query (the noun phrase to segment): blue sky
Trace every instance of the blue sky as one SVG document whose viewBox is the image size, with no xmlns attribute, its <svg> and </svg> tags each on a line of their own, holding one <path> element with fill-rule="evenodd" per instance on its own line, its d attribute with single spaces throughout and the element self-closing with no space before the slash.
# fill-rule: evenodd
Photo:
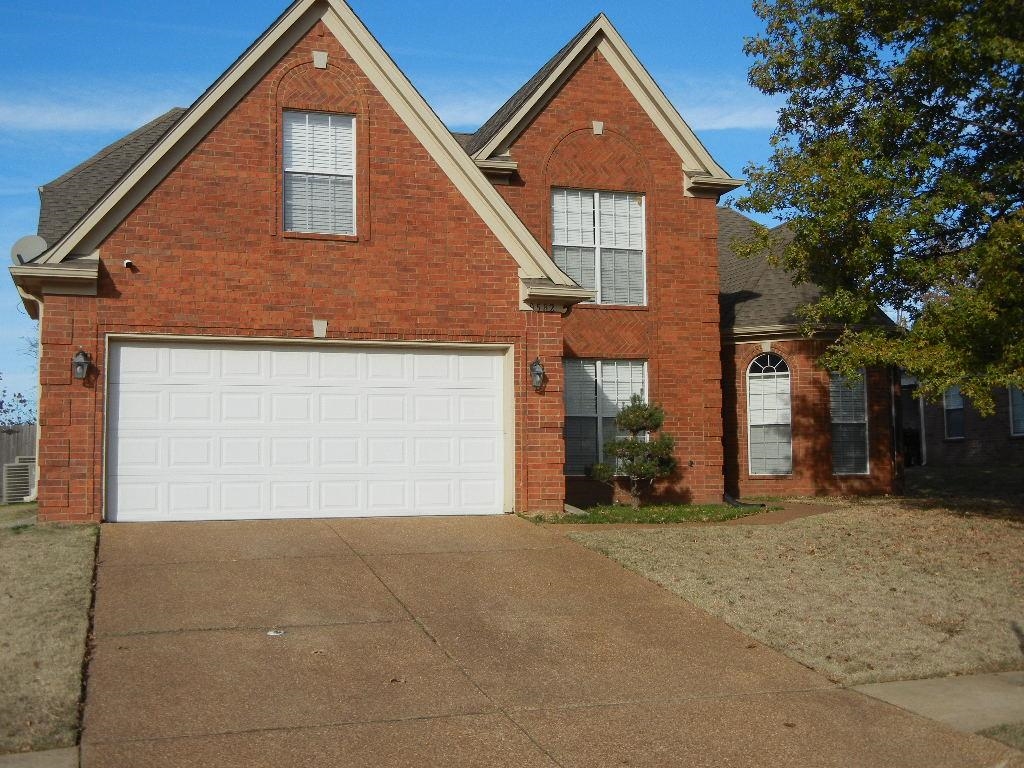
<svg viewBox="0 0 1024 768">
<path fill-rule="evenodd" d="M 38 188 L 126 133 L 173 106 L 188 106 L 285 9 L 285 0 L 247 0 L 243 3 L 214 3 L 196 0 L 156 3 L 118 1 L 23 3 L 4 0 L 0 48 L 0 242 L 6 250 L 21 236 L 34 233 L 38 214 Z M 576 0 L 560 3 L 520 0 L 513 4 L 458 0 L 412 2 L 352 0 L 353 8 L 446 123 L 454 130 L 474 130 L 554 53 L 599 11 L 604 11 L 719 162 L 736 177 L 748 162 L 767 159 L 776 104 L 746 84 L 748 61 L 742 51 L 743 39 L 761 30 L 747 0 Z M 23 353 L 23 337 L 36 335 L 35 323 L 27 318 L 12 283 L 0 278 L 0 368 L 6 387 L 35 395 L 35 362 Z"/>
</svg>

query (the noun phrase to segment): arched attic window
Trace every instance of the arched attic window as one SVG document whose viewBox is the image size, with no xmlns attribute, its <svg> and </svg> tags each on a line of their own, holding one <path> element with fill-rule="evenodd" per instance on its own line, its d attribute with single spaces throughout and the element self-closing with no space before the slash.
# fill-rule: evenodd
<svg viewBox="0 0 1024 768">
<path fill-rule="evenodd" d="M 773 353 L 765 353 L 754 359 L 747 369 L 747 395 L 749 470 L 751 475 L 787 475 L 792 473 L 792 438 L 790 384 L 790 372 L 787 364 L 781 356 Z"/>
</svg>

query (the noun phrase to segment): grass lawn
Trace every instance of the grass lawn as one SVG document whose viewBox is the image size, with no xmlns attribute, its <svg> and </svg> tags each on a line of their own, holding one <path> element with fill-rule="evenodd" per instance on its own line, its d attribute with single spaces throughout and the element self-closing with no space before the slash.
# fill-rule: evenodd
<svg viewBox="0 0 1024 768">
<path fill-rule="evenodd" d="M 1008 724 L 998 726 L 980 731 L 980 734 L 987 737 L 1001 742 L 1024 752 L 1024 722 L 1020 723 Z"/>
<path fill-rule="evenodd" d="M 850 684 L 1024 668 L 1024 511 L 1013 502 L 989 501 L 977 513 L 967 499 L 936 501 L 924 494 L 902 499 L 880 498 L 837 502 L 828 513 L 775 526 L 738 526 L 572 532 L 571 537 L 615 559 L 721 618 L 748 634 L 841 683 Z"/>
<path fill-rule="evenodd" d="M 0 505 L 0 527 L 6 527 L 20 524 L 26 522 L 34 522 L 37 506 L 35 503 L 17 503 L 19 504 Z"/>
<path fill-rule="evenodd" d="M 626 505 L 607 505 L 595 507 L 585 510 L 584 514 L 564 515 L 542 515 L 530 516 L 525 518 L 534 522 L 560 524 L 618 524 L 623 523 L 646 524 L 659 524 L 689 522 L 720 522 L 759 513 L 765 510 L 758 508 L 746 508 L 723 505 L 653 505 L 636 508 Z"/>
<path fill-rule="evenodd" d="M 60 527 L 27 525 L 18 527 L 0 527 L 0 754 L 72 746 L 77 742 L 82 663 L 85 650 L 97 528 L 93 526 Z M 24 504 L 18 509 L 0 506 L 0 522 L 11 522 L 26 516 Z"/>
</svg>

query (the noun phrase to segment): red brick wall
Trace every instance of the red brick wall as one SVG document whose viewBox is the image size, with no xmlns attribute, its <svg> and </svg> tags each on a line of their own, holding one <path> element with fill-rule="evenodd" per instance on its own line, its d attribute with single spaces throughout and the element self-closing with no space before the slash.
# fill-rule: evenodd
<svg viewBox="0 0 1024 768">
<path fill-rule="evenodd" d="M 1009 395 L 1005 388 L 993 391 L 995 410 L 991 416 L 983 417 L 969 402 L 965 400 L 964 419 L 964 437 L 960 439 L 946 439 L 943 402 L 925 403 L 925 425 L 927 464 L 937 466 L 987 465 L 1024 466 L 1024 436 L 1011 436 Z"/>
<path fill-rule="evenodd" d="M 771 350 L 784 358 L 790 367 L 793 449 L 793 474 L 786 477 L 759 477 L 750 475 L 747 436 L 747 369 L 751 361 L 763 352 L 761 342 L 727 345 L 723 351 L 726 482 L 728 492 L 738 496 L 891 493 L 897 489 L 897 472 L 892 449 L 892 405 L 890 375 L 887 369 L 871 369 L 867 373 L 869 456 L 869 476 L 834 476 L 831 467 L 831 420 L 829 406 L 829 373 L 817 365 L 816 360 L 824 352 L 824 343 L 810 340 L 772 342 Z"/>
<path fill-rule="evenodd" d="M 517 509 L 559 510 L 563 499 L 561 422 L 561 317 L 520 311 L 516 263 L 329 32 L 319 23 L 236 107 L 102 245 L 99 298 L 48 296 L 43 319 L 40 514 L 43 520 L 98 520 L 102 509 L 104 427 L 105 345 L 107 334 L 133 333 L 273 338 L 310 338 L 312 318 L 328 319 L 330 339 L 504 343 L 515 345 Z M 282 109 L 290 107 L 356 113 L 358 129 L 359 232 L 357 238 L 285 236 L 280 231 L 280 126 Z M 85 383 L 70 380 L 70 358 L 80 345 L 93 356 L 99 376 Z M 547 391 L 538 395 L 528 385 L 527 364 L 540 353 L 551 377 Z M 330 68 L 320 71 L 311 66 L 312 50 L 329 51 Z M 123 269 L 125 258 L 134 261 L 137 271 Z"/>
<path fill-rule="evenodd" d="M 648 359 L 650 397 L 666 408 L 665 431 L 676 437 L 680 473 L 658 489 L 660 498 L 698 502 L 719 501 L 723 490 L 720 343 L 719 327 L 716 200 L 684 197 L 682 161 L 599 52 L 593 54 L 511 146 L 511 155 L 519 165 L 519 180 L 498 189 L 542 244 L 551 247 L 551 188 L 563 187 L 644 193 L 647 210 L 647 308 L 576 307 L 564 324 L 564 356 Z M 604 135 L 594 135 L 592 121 L 604 122 Z M 581 483 L 570 481 L 572 491 Z"/>
</svg>

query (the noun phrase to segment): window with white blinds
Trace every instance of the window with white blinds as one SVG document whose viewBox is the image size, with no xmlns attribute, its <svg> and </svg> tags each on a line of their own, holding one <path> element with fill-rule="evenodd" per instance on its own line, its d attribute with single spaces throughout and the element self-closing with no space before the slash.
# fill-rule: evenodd
<svg viewBox="0 0 1024 768">
<path fill-rule="evenodd" d="M 749 469 L 751 475 L 786 475 L 792 473 L 791 382 L 788 365 L 782 357 L 773 353 L 765 353 L 754 359 L 748 368 L 747 381 Z"/>
<path fill-rule="evenodd" d="M 1011 386 L 1009 389 L 1010 413 L 1011 434 L 1014 436 L 1024 436 L 1024 390 Z"/>
<path fill-rule="evenodd" d="M 585 475 L 589 467 L 603 460 L 603 446 L 607 441 L 620 436 L 615 421 L 616 416 L 623 406 L 628 405 L 634 394 L 647 398 L 646 363 L 642 361 L 624 360 L 599 360 L 570 358 L 564 360 L 566 418 L 565 431 L 566 455 L 565 474 L 570 475 Z"/>
<path fill-rule="evenodd" d="M 946 390 L 943 397 L 944 411 L 945 439 L 959 439 L 965 437 L 964 407 L 964 399 L 958 386 L 953 386 Z"/>
<path fill-rule="evenodd" d="M 355 177 L 355 117 L 322 113 L 286 111 L 284 117 L 283 163 L 284 177 L 284 229 L 291 232 L 354 235 L 356 230 Z"/>
<path fill-rule="evenodd" d="M 869 469 L 866 377 L 863 371 L 857 380 L 848 379 L 837 373 L 832 373 L 830 383 L 830 407 L 832 427 L 832 454 L 833 474 L 838 475 L 848 475 L 867 474 Z"/>
<path fill-rule="evenodd" d="M 625 193 L 556 189 L 552 196 L 553 234 L 553 257 L 559 268 L 583 287 L 596 290 L 598 303 L 624 305 L 642 305 L 646 303 L 645 271 L 645 200 L 643 195 Z"/>
</svg>

